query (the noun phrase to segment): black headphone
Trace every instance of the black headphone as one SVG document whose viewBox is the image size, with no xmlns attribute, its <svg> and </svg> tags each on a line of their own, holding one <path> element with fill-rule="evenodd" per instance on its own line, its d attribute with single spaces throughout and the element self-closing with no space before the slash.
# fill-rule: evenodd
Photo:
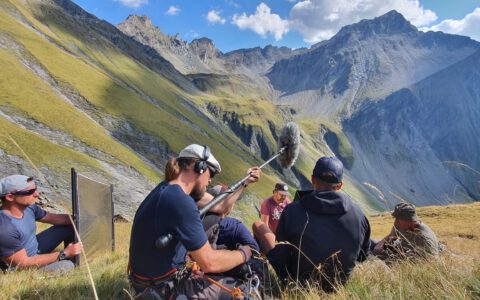
<svg viewBox="0 0 480 300">
<path fill-rule="evenodd" d="M 194 169 L 195 172 L 199 174 L 203 174 L 208 169 L 208 165 L 207 160 L 209 159 L 210 155 L 210 151 L 209 147 L 204 145 L 203 157 L 203 158 L 195 162 Z"/>
</svg>

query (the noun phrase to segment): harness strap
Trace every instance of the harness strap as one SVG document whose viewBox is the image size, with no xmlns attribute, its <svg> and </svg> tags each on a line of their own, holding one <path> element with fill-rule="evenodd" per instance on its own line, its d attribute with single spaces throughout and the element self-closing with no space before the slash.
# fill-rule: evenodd
<svg viewBox="0 0 480 300">
<path fill-rule="evenodd" d="M 130 257 L 128 260 L 127 274 L 131 276 L 136 279 L 148 282 L 154 283 L 160 281 L 160 282 L 164 281 L 174 274 L 178 271 L 175 267 L 166 273 L 160 276 L 156 277 L 146 277 L 136 274 L 132 271 L 132 266 L 130 262 Z"/>
<path fill-rule="evenodd" d="M 192 274 L 201 276 L 211 283 L 219 287 L 230 294 L 233 300 L 234 299 L 243 299 L 243 293 L 240 288 L 236 287 L 232 289 L 230 289 L 203 273 L 196 262 L 191 262 L 188 264 L 186 264 L 186 267 L 190 269 L 192 273 Z"/>
<path fill-rule="evenodd" d="M 176 268 L 175 268 L 158 277 L 150 278 L 151 277 L 146 277 L 136 274 L 131 271 L 130 270 L 130 275 L 131 275 L 137 279 L 139 279 L 145 281 L 163 281 L 167 279 L 169 279 L 170 276 L 174 274 L 178 271 Z"/>
</svg>

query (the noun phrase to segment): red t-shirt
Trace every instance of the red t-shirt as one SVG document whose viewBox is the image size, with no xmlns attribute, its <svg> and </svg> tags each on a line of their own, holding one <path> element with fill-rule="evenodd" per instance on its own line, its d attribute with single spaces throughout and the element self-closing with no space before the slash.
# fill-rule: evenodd
<svg viewBox="0 0 480 300">
<path fill-rule="evenodd" d="M 274 201 L 273 196 L 264 200 L 261 206 L 261 210 L 260 211 L 262 215 L 268 215 L 269 217 L 268 225 L 274 234 L 275 232 L 279 222 L 280 217 L 284 209 L 287 205 L 291 203 L 291 200 L 287 197 L 282 203 L 278 204 Z"/>
</svg>

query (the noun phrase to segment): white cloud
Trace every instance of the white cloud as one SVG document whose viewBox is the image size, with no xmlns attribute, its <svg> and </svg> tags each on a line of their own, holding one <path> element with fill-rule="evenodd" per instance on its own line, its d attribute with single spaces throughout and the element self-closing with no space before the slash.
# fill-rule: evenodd
<svg viewBox="0 0 480 300">
<path fill-rule="evenodd" d="M 221 11 L 214 10 L 210 10 L 207 15 L 206 18 L 209 24 L 225 24 L 226 20 L 220 16 L 221 12 Z"/>
<path fill-rule="evenodd" d="M 475 40 L 480 41 L 480 6 L 471 13 L 466 15 L 463 19 L 459 20 L 455 20 L 451 19 L 444 20 L 438 24 L 431 27 L 420 28 L 426 32 L 427 30 L 438 31 L 442 31 L 446 33 L 456 34 L 468 36 Z"/>
<path fill-rule="evenodd" d="M 225 3 L 236 8 L 240 8 L 240 5 L 234 1 L 230 0 L 225 0 Z"/>
<path fill-rule="evenodd" d="M 253 31 L 261 36 L 265 38 L 269 34 L 273 35 L 276 41 L 280 40 L 284 34 L 288 33 L 289 29 L 289 21 L 281 19 L 279 15 L 271 13 L 271 9 L 264 3 L 261 3 L 257 6 L 255 14 L 247 16 L 246 13 L 240 14 L 242 15 L 235 14 L 232 19 L 232 23 L 242 30 L 249 29 Z"/>
<path fill-rule="evenodd" d="M 418 0 L 359 0 L 355 1 L 347 0 L 339 0 L 335 1 L 327 0 L 302 0 L 295 4 L 290 13 L 290 17 L 291 27 L 298 31 L 302 36 L 305 42 L 312 44 L 331 37 L 343 26 L 357 22 L 363 19 L 370 19 L 382 15 L 391 10 L 395 10 L 400 13 L 415 26 L 424 26 L 429 24 L 437 19 L 436 14 L 432 11 L 423 8 Z"/>
<path fill-rule="evenodd" d="M 116 0 L 114 1 L 120 2 L 124 5 L 128 7 L 135 8 L 137 8 L 144 5 L 148 3 L 148 0 Z"/>
<path fill-rule="evenodd" d="M 178 15 L 179 11 L 180 13 L 180 8 L 174 6 L 170 6 L 167 11 L 166 14 L 169 15 L 173 16 Z"/>
</svg>

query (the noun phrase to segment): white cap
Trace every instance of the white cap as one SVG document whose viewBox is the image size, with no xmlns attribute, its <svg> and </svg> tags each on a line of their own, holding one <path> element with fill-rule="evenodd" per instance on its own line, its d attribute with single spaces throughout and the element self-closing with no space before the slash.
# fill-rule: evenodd
<svg viewBox="0 0 480 300">
<path fill-rule="evenodd" d="M 215 174 L 221 173 L 221 167 L 219 163 L 210 151 L 209 146 L 203 146 L 196 144 L 191 144 L 182 150 L 179 154 L 178 158 L 192 158 L 196 159 L 205 160 L 210 170 Z"/>
<path fill-rule="evenodd" d="M 0 196 L 2 197 L 8 194 L 14 193 L 20 191 L 21 191 L 29 187 L 30 184 L 27 181 L 30 177 L 22 175 L 11 175 L 0 180 Z"/>
</svg>

